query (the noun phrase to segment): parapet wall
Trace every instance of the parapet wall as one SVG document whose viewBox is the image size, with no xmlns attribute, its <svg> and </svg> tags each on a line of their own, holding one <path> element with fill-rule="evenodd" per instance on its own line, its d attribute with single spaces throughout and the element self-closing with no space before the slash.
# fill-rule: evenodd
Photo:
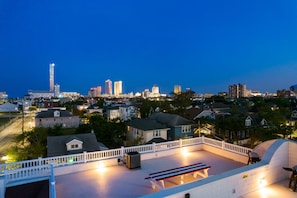
<svg viewBox="0 0 297 198">
<path fill-rule="evenodd" d="M 149 195 L 143 196 L 143 198 L 162 197 L 172 198 L 185 197 L 187 193 L 192 198 L 209 197 L 232 198 L 236 198 L 248 193 L 255 191 L 266 186 L 280 181 L 288 177 L 288 171 L 285 171 L 282 167 L 289 166 L 289 163 L 295 163 L 296 157 L 292 157 L 293 153 L 293 149 L 296 149 L 297 143 L 283 140 L 276 140 L 269 148 L 264 155 L 262 161 L 254 164 L 249 165 L 213 176 L 177 187 L 165 190 Z M 216 150 L 207 146 L 204 148 L 211 152 L 215 152 Z"/>
</svg>

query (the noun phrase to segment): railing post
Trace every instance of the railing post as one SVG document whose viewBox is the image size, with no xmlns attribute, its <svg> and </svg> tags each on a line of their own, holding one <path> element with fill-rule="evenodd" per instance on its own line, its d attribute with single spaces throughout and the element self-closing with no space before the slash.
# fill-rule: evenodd
<svg viewBox="0 0 297 198">
<path fill-rule="evenodd" d="M 183 145 L 183 143 L 182 139 L 179 139 L 179 141 L 180 149 Z"/>
<path fill-rule="evenodd" d="M 38 157 L 38 166 L 41 166 L 42 164 L 42 157 Z"/>
<path fill-rule="evenodd" d="M 225 150 L 225 141 L 222 141 L 222 150 Z"/>
<path fill-rule="evenodd" d="M 85 164 L 87 161 L 87 152 L 85 150 L 83 153 L 83 160 Z"/>
<path fill-rule="evenodd" d="M 50 198 L 56 198 L 55 182 L 54 171 L 54 169 L 53 164 L 50 164 L 50 167 L 51 171 L 50 169 L 51 174 L 50 179 L 50 187 L 49 185 L 50 189 Z"/>
<path fill-rule="evenodd" d="M 121 146 L 121 157 L 124 157 L 125 153 L 125 151 L 124 146 Z"/>
<path fill-rule="evenodd" d="M 7 182 L 5 181 L 6 175 L 6 169 L 4 169 L 4 175 L 1 179 L 0 177 L 0 197 L 3 198 L 5 197 L 5 193 L 6 187 L 5 183 Z"/>
<path fill-rule="evenodd" d="M 154 152 L 156 152 L 156 143 L 154 142 L 152 143 L 153 147 L 152 145 L 153 151 Z"/>
</svg>

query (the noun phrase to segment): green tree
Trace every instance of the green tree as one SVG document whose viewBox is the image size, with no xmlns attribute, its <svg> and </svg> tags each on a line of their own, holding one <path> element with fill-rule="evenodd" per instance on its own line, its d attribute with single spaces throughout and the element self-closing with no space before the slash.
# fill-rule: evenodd
<svg viewBox="0 0 297 198">
<path fill-rule="evenodd" d="M 195 92 L 191 90 L 188 90 L 184 92 L 179 93 L 181 94 L 176 94 L 174 95 L 174 99 L 172 103 L 175 108 L 176 108 L 174 113 L 176 113 L 180 115 L 184 115 L 183 114 L 187 107 L 189 107 L 193 102 L 193 97 L 195 93 Z"/>
</svg>

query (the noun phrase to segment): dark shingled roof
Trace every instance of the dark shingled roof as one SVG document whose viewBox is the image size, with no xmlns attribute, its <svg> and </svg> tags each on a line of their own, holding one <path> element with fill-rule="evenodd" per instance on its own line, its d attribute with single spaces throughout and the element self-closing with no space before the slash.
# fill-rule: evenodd
<svg viewBox="0 0 297 198">
<path fill-rule="evenodd" d="M 149 118 L 150 119 L 156 120 L 158 122 L 164 124 L 168 127 L 174 127 L 182 125 L 186 125 L 191 124 L 191 121 L 178 115 L 174 114 L 163 113 L 159 112 L 161 113 L 156 113 L 151 115 Z"/>
<path fill-rule="evenodd" d="M 73 116 L 72 113 L 67 110 L 53 109 L 48 109 L 47 111 L 43 111 L 39 112 L 36 116 L 36 118 L 52 118 L 54 117 L 54 113 L 55 111 L 59 111 L 60 113 L 60 117 L 69 117 Z"/>
<path fill-rule="evenodd" d="M 85 151 L 90 152 L 95 151 L 99 151 L 100 149 L 96 137 L 94 133 L 87 133 L 83 134 L 68 135 L 60 136 L 48 136 L 47 139 L 47 157 L 64 155 L 70 154 L 81 153 Z M 66 147 L 66 143 L 70 142 L 70 141 L 74 139 L 75 139 L 79 140 L 83 142 L 83 149 L 72 151 L 67 151 Z"/>
<path fill-rule="evenodd" d="M 139 119 L 134 119 L 127 122 L 127 125 L 132 127 L 146 131 L 150 130 L 161 129 L 167 129 L 166 125 L 159 123 L 155 120 L 149 119 L 141 119 L 137 118 Z"/>
<path fill-rule="evenodd" d="M 191 108 L 186 110 L 185 109 L 184 117 L 190 120 L 192 120 L 203 111 L 205 110 L 201 108 Z"/>
<path fill-rule="evenodd" d="M 168 141 L 162 138 L 154 138 L 152 139 L 145 144 L 159 143 L 166 142 Z"/>
</svg>

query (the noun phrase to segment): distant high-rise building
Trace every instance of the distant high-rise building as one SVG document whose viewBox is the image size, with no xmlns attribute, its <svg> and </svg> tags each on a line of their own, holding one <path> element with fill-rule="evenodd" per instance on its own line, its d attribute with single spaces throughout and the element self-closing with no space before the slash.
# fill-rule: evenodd
<svg viewBox="0 0 297 198">
<path fill-rule="evenodd" d="M 100 96 L 102 92 L 102 87 L 101 86 L 97 86 L 96 88 L 97 96 Z"/>
<path fill-rule="evenodd" d="M 181 86 L 179 85 L 175 85 L 174 88 L 174 94 L 180 94 L 181 92 Z"/>
<path fill-rule="evenodd" d="M 156 85 L 155 84 L 152 88 L 152 94 L 159 94 L 159 87 Z"/>
<path fill-rule="evenodd" d="M 99 97 L 101 95 L 102 87 L 101 86 L 97 86 L 97 87 L 90 88 L 90 90 L 88 94 L 88 96 L 93 97 Z"/>
<path fill-rule="evenodd" d="M 50 88 L 50 92 L 54 92 L 54 68 L 55 64 L 54 63 L 50 63 L 49 66 L 50 67 L 49 70 L 49 78 Z"/>
<path fill-rule="evenodd" d="M 233 84 L 235 85 L 230 85 L 228 88 L 228 96 L 231 98 L 236 98 L 247 97 L 247 92 L 246 85 L 244 84 Z"/>
<path fill-rule="evenodd" d="M 122 93 L 122 81 L 115 81 L 114 84 L 114 95 L 116 96 L 120 96 Z"/>
<path fill-rule="evenodd" d="M 112 81 L 108 79 L 108 80 L 105 81 L 105 94 L 110 95 L 112 95 Z"/>
<path fill-rule="evenodd" d="M 60 92 L 60 85 L 58 84 L 57 83 L 54 87 L 54 96 L 57 97 L 59 96 Z"/>
</svg>

